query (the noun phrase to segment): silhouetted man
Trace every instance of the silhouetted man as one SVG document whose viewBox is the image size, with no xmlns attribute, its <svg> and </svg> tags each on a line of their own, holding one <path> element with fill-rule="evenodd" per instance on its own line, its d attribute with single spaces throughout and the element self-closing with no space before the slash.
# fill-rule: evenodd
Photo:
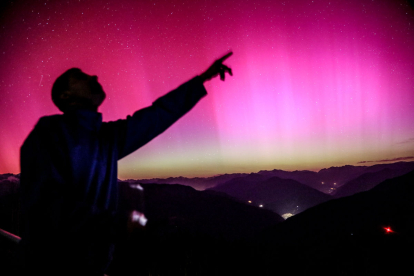
<svg viewBox="0 0 414 276">
<path fill-rule="evenodd" d="M 96 111 L 106 96 L 96 76 L 91 76 L 76 68 L 70 69 L 57 78 L 52 89 L 52 100 L 63 113 L 62 115 L 45 116 L 40 119 L 21 147 L 21 182 L 23 225 L 22 240 L 20 244 L 22 270 L 24 274 L 57 275 L 103 275 L 111 259 L 116 230 L 118 190 L 117 185 L 117 161 L 138 149 L 164 131 L 192 108 L 206 93 L 203 83 L 218 75 L 224 80 L 226 72 L 232 75 L 231 69 L 222 63 L 232 52 L 215 61 L 205 72 L 158 99 L 151 106 L 137 111 L 126 119 L 112 122 L 102 122 L 102 115 Z"/>
</svg>

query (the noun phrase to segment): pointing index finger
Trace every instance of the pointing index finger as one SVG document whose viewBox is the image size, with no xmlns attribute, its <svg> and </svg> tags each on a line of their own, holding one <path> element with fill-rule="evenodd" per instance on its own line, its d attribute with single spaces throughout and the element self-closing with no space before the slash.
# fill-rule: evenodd
<svg viewBox="0 0 414 276">
<path fill-rule="evenodd" d="M 233 52 L 230 52 L 228 53 L 219 59 L 217 61 L 221 63 L 233 54 Z"/>
</svg>

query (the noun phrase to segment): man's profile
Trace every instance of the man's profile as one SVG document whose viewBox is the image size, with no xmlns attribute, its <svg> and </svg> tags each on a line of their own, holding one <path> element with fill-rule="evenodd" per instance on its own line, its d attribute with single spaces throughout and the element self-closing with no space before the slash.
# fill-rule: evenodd
<svg viewBox="0 0 414 276">
<path fill-rule="evenodd" d="M 106 95 L 96 76 L 89 75 L 76 68 L 69 69 L 55 80 L 52 90 L 52 101 L 64 114 L 41 117 L 21 147 L 21 184 L 23 227 L 22 240 L 20 244 L 21 274 L 60 275 L 103 275 L 111 260 L 119 215 L 117 211 L 118 201 L 117 172 L 117 161 L 138 149 L 164 131 L 192 108 L 206 93 L 203 83 L 219 75 L 223 81 L 226 72 L 232 75 L 232 70 L 222 62 L 233 54 L 230 52 L 213 63 L 206 71 L 159 98 L 150 106 L 137 111 L 126 119 L 109 122 L 102 122 L 102 115 L 97 110 L 104 100 Z"/>
</svg>

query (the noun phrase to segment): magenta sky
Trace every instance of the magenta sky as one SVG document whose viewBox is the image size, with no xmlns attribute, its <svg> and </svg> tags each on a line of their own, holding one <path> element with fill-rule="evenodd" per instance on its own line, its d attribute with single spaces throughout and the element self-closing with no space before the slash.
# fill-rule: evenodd
<svg viewBox="0 0 414 276">
<path fill-rule="evenodd" d="M 41 116 L 59 113 L 50 98 L 51 85 L 57 76 L 70 67 L 78 67 L 88 74 L 96 74 L 108 96 L 100 110 L 105 121 L 123 118 L 206 69 L 214 59 L 232 49 L 235 53 L 226 63 L 233 68 L 234 76 L 225 82 L 215 79 L 206 85 L 209 94 L 188 114 L 163 134 L 119 163 L 119 178 L 140 178 L 178 176 L 206 176 L 225 173 L 258 171 L 262 169 L 315 170 L 325 167 L 414 156 L 414 11 L 406 1 L 392 0 L 298 0 L 294 1 L 226 0 L 214 1 L 172 0 L 44 1 L 15 1 L 2 9 L 0 35 L 0 173 L 19 173 L 19 148 L 27 135 Z"/>
</svg>

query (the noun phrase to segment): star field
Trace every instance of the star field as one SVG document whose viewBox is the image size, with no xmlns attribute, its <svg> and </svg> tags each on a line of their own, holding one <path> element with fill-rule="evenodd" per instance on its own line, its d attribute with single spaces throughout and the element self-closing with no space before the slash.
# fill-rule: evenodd
<svg viewBox="0 0 414 276">
<path fill-rule="evenodd" d="M 19 148 L 40 117 L 60 113 L 51 100 L 50 91 L 54 80 L 68 68 L 77 67 L 89 74 L 97 75 L 108 97 L 99 109 L 105 121 L 117 120 L 151 104 L 155 99 L 205 70 L 214 60 L 232 49 L 234 55 L 225 62 L 233 69 L 234 76 L 222 82 L 217 78 L 206 84 L 208 95 L 190 112 L 164 133 L 142 148 L 119 162 L 119 178 L 143 178 L 177 176 L 206 176 L 225 173 L 258 171 L 262 169 L 317 170 L 325 167 L 414 156 L 414 107 L 414 15 L 413 8 L 405 1 L 352 0 L 348 1 L 316 0 L 275 1 L 243 0 L 199 1 L 177 0 L 41 1 L 22 0 L 3 3 L 0 25 L 0 173 L 19 173 Z"/>
</svg>

